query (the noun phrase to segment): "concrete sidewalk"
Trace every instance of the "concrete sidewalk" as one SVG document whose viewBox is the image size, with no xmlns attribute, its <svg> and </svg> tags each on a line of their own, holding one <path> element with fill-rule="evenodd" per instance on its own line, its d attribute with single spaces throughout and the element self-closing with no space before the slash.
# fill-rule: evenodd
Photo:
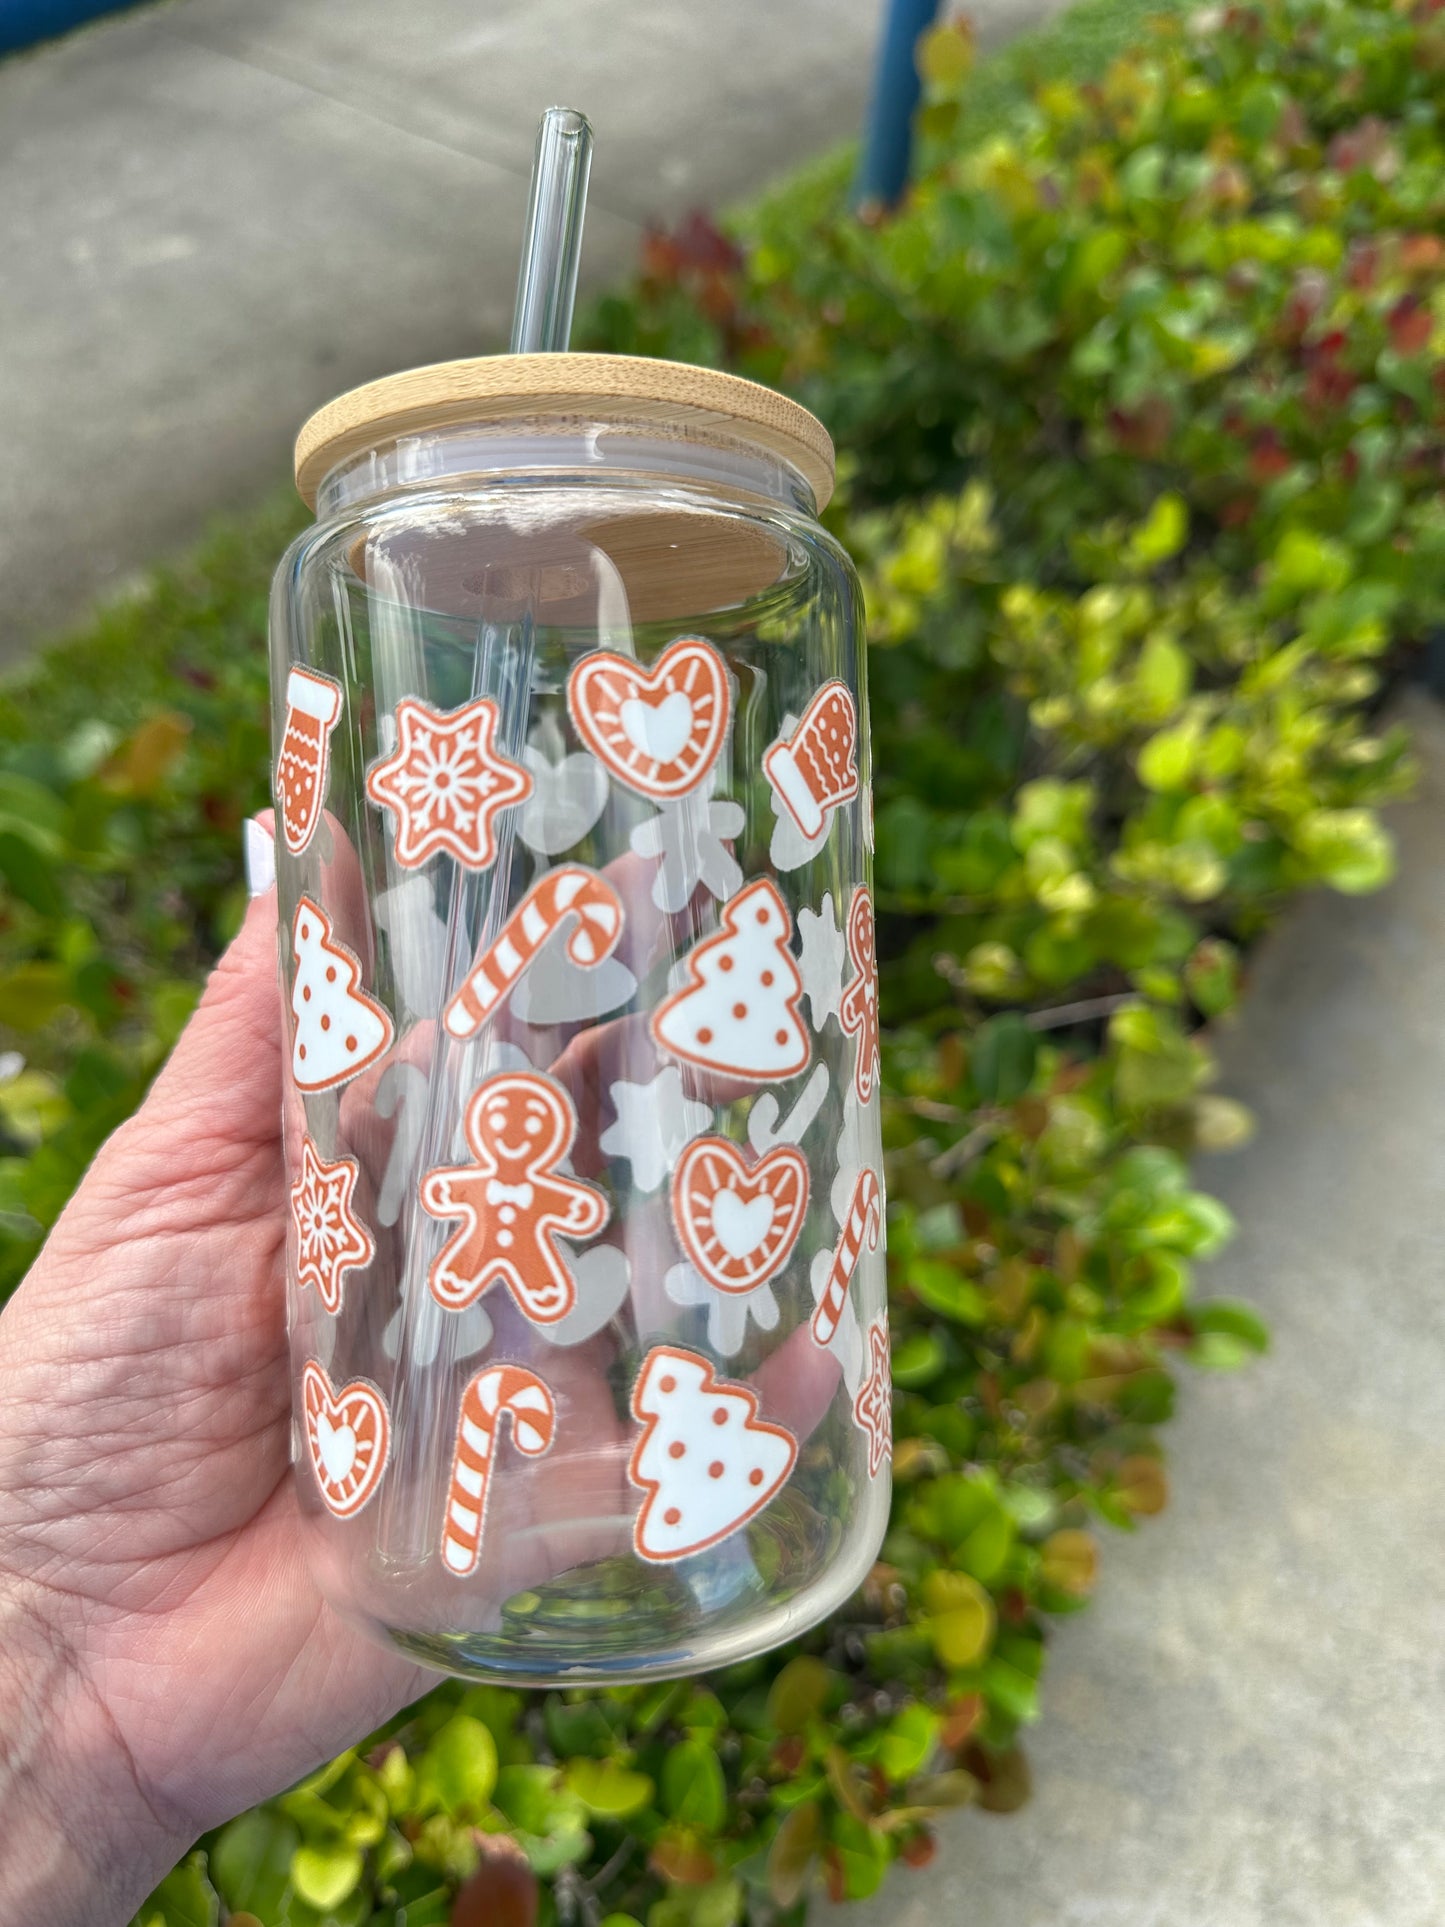
<svg viewBox="0 0 1445 1927">
<path fill-rule="evenodd" d="M 505 345 L 537 114 L 559 98 L 588 112 L 599 135 L 584 269 L 590 286 L 627 272 L 645 222 L 727 203 L 860 129 L 882 0 L 405 0 L 172 0 L 171 4 L 115 18 L 0 68 L 0 664 L 156 557 L 191 539 L 214 511 L 243 504 L 286 474 L 291 439 L 305 414 L 340 390 L 395 368 Z M 1058 0 L 988 0 L 975 10 L 987 41 L 1048 15 Z"/>
<path fill-rule="evenodd" d="M 1418 799 L 1396 814 L 1401 874 L 1383 898 L 1314 897 L 1268 943 L 1226 1057 L 1223 1085 L 1257 1110 L 1260 1134 L 1249 1150 L 1200 1173 L 1239 1216 L 1240 1237 L 1204 1279 L 1208 1292 L 1254 1300 L 1274 1328 L 1273 1354 L 1238 1378 L 1193 1383 L 1169 1436 L 1175 1501 L 1132 1539 L 1106 1538 L 1100 1594 L 1089 1614 L 1060 1626 L 1046 1679 L 1043 1722 L 1028 1747 L 1036 1784 L 1032 1804 L 1008 1820 L 965 1813 L 944 1830 L 942 1854 L 927 1875 L 898 1874 L 866 1908 L 815 1910 L 819 1927 L 1204 1927 L 1436 1927 L 1445 1916 L 1445 1585 L 1445 1158 L 1445 712 L 1423 701 L 1409 713 L 1427 775 Z"/>
</svg>

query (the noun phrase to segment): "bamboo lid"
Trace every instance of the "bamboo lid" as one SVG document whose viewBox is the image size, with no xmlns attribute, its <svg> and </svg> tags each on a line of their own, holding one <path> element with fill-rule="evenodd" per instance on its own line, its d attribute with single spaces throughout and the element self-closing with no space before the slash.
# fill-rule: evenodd
<svg viewBox="0 0 1445 1927">
<path fill-rule="evenodd" d="M 315 413 L 302 428 L 295 447 L 295 484 L 313 510 L 322 480 L 340 462 L 408 435 L 459 423 L 498 423 L 526 419 L 622 420 L 650 425 L 667 434 L 725 435 L 783 458 L 803 476 L 821 509 L 832 494 L 835 450 L 824 426 L 804 408 L 764 386 L 727 373 L 675 362 L 609 354 L 542 353 L 497 355 L 430 365 L 389 376 L 344 393 Z"/>
</svg>

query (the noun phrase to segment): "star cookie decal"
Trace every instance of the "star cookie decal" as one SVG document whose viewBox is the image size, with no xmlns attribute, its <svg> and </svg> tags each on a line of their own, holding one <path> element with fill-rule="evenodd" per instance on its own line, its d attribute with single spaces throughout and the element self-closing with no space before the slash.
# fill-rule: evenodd
<svg viewBox="0 0 1445 1927">
<path fill-rule="evenodd" d="M 447 852 L 466 868 L 485 871 L 494 862 L 497 851 L 495 819 L 502 810 L 525 801 L 534 789 L 531 773 L 496 750 L 498 706 L 491 698 L 479 698 L 452 712 L 440 712 L 409 696 L 396 704 L 397 748 L 369 769 L 365 789 L 373 802 L 394 814 L 396 822 L 395 855 L 402 867 L 415 869 L 439 852 Z"/>
<path fill-rule="evenodd" d="M 854 1402 L 854 1418 L 868 1438 L 870 1477 L 876 1477 L 885 1459 L 891 1457 L 891 1379 L 887 1314 L 871 1322 L 868 1333 L 868 1374 Z"/>
<path fill-rule="evenodd" d="M 359 1168 L 355 1158 L 342 1158 L 331 1164 L 321 1159 L 310 1136 L 303 1137 L 301 1173 L 289 1192 L 298 1238 L 298 1279 L 300 1286 L 314 1285 L 328 1313 L 340 1312 L 345 1273 L 366 1267 L 376 1254 L 372 1233 L 355 1214 L 353 1203 Z"/>
</svg>

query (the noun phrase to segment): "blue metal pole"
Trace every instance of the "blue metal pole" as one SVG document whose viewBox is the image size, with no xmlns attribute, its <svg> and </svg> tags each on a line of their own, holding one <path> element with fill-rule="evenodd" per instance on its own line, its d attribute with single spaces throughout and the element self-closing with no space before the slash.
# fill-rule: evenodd
<svg viewBox="0 0 1445 1927">
<path fill-rule="evenodd" d="M 920 82 L 915 62 L 916 41 L 935 20 L 940 0 L 889 0 L 878 55 L 861 159 L 852 197 L 855 209 L 875 205 L 892 206 L 901 198 L 908 181 L 911 159 L 913 118 L 920 96 Z"/>
<path fill-rule="evenodd" d="M 93 18 L 134 4 L 134 0 L 0 0 L 0 56 L 63 34 Z"/>
</svg>

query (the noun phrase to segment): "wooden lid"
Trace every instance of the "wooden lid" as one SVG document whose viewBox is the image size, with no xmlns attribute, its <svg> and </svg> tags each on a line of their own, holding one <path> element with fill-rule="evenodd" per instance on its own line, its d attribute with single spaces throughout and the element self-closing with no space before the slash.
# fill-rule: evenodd
<svg viewBox="0 0 1445 1927">
<path fill-rule="evenodd" d="M 821 423 L 798 404 L 757 383 L 719 371 L 675 362 L 609 354 L 539 353 L 458 360 L 405 371 L 353 389 L 324 406 L 302 428 L 295 447 L 295 478 L 302 497 L 313 510 L 322 480 L 338 463 L 407 435 L 461 423 L 500 423 L 523 419 L 617 420 L 653 426 L 666 434 L 720 434 L 761 448 L 791 464 L 806 479 L 820 510 L 831 495 L 834 477 L 834 445 Z"/>
</svg>

